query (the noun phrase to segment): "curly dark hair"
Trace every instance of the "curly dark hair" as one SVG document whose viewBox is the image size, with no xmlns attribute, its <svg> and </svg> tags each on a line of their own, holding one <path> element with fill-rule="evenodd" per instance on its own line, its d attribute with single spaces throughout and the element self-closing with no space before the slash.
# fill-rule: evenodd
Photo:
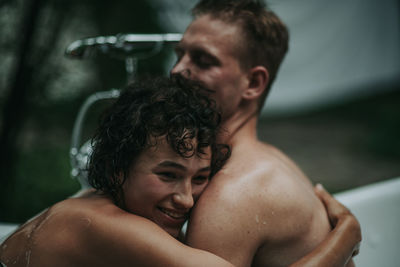
<svg viewBox="0 0 400 267">
<path fill-rule="evenodd" d="M 220 115 L 216 108 L 215 102 L 207 97 L 208 92 L 197 83 L 180 77 L 164 78 L 147 79 L 127 86 L 113 105 L 104 113 L 97 130 L 92 140 L 93 152 L 88 161 L 88 182 L 96 189 L 111 196 L 117 205 L 124 209 L 125 205 L 122 186 L 129 174 L 130 167 L 143 150 L 151 146 L 158 145 L 155 141 L 157 137 L 165 136 L 172 149 L 182 157 L 200 156 L 205 153 L 205 149 L 210 147 L 212 152 L 211 167 L 211 176 L 215 174 L 223 165 L 230 155 L 230 147 L 225 144 L 217 144 L 216 137 L 220 129 Z"/>
</svg>

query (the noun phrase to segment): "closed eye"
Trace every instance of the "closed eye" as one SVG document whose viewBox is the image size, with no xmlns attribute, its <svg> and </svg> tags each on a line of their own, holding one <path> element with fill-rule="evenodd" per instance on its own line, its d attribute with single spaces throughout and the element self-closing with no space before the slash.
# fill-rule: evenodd
<svg viewBox="0 0 400 267">
<path fill-rule="evenodd" d="M 209 178 L 209 176 L 201 175 L 197 176 L 193 178 L 193 183 L 200 185 L 205 183 L 208 182 Z"/>
<path fill-rule="evenodd" d="M 217 59 L 210 55 L 206 53 L 203 52 L 205 51 L 196 51 L 196 50 L 192 52 L 191 57 L 194 63 L 195 64 L 200 68 L 205 69 L 209 68 L 213 66 L 219 65 L 219 61 Z"/>
<path fill-rule="evenodd" d="M 171 172 L 160 172 L 156 174 L 162 178 L 160 179 L 167 180 L 174 180 L 178 178 L 178 177 L 175 173 Z"/>
</svg>

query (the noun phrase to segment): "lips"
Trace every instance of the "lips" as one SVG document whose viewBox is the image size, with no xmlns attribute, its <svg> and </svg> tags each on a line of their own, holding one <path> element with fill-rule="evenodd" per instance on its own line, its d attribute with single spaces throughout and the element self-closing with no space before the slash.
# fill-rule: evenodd
<svg viewBox="0 0 400 267">
<path fill-rule="evenodd" d="M 188 213 L 186 212 L 181 212 L 174 210 L 164 208 L 160 207 L 159 206 L 159 210 L 163 213 L 175 220 L 180 221 L 185 221 L 187 219 L 188 215 Z"/>
</svg>

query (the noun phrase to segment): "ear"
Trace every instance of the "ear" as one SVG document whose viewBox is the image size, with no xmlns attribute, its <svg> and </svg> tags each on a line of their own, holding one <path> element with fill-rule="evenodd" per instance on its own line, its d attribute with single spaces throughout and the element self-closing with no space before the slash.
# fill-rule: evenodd
<svg viewBox="0 0 400 267">
<path fill-rule="evenodd" d="M 255 99 L 261 96 L 266 89 L 266 87 L 269 81 L 269 74 L 267 69 L 263 66 L 258 66 L 251 68 L 248 73 L 248 75 L 249 83 L 247 88 L 243 93 L 242 97 L 248 100 Z"/>
</svg>

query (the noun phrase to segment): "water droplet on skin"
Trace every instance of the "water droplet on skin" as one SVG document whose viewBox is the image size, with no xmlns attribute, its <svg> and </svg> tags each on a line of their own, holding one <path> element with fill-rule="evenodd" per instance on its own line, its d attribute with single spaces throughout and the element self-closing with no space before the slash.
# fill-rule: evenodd
<svg viewBox="0 0 400 267">
<path fill-rule="evenodd" d="M 30 260 L 31 250 L 27 251 L 25 254 L 27 263 L 26 266 L 27 267 L 29 266 Z"/>
<path fill-rule="evenodd" d="M 91 219 L 89 218 L 82 218 L 82 220 L 84 224 L 84 225 L 87 229 L 91 224 Z"/>
</svg>

